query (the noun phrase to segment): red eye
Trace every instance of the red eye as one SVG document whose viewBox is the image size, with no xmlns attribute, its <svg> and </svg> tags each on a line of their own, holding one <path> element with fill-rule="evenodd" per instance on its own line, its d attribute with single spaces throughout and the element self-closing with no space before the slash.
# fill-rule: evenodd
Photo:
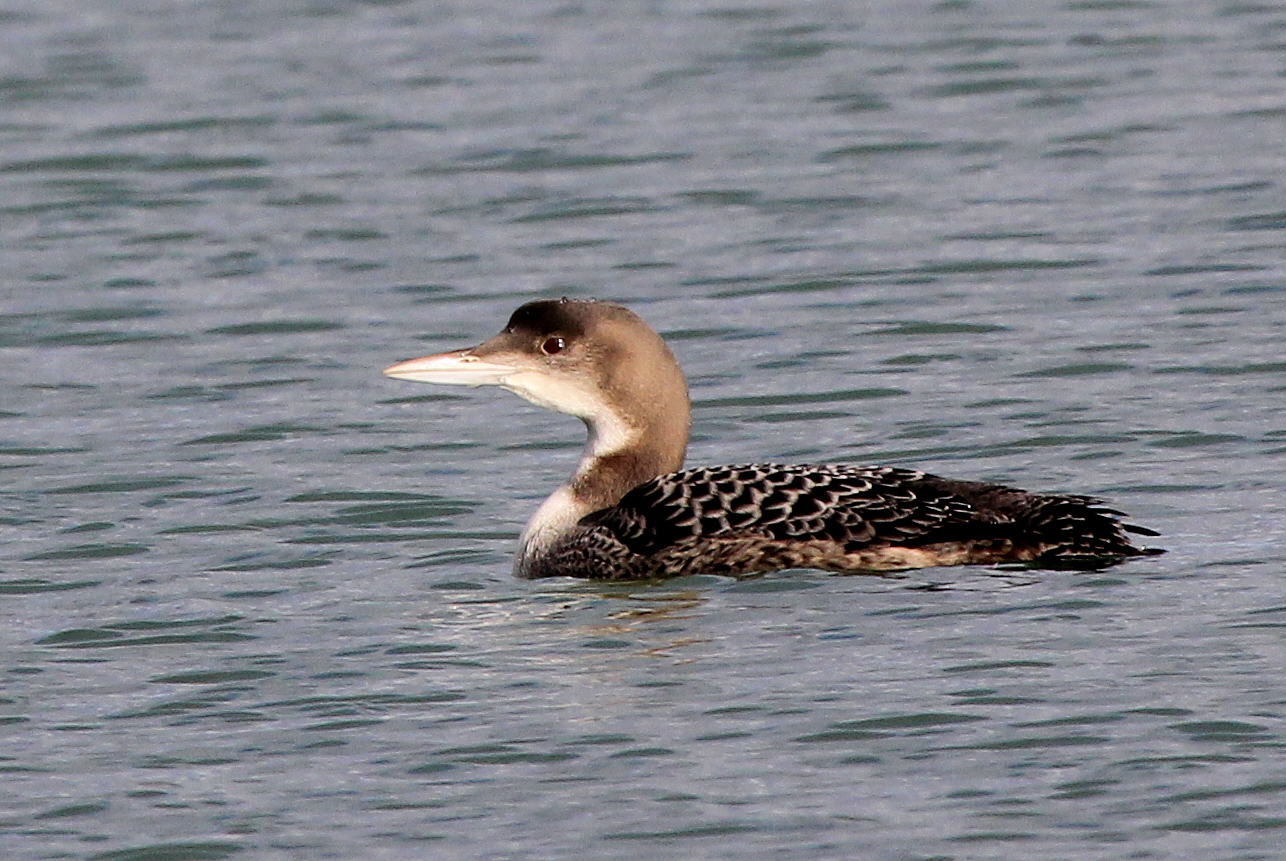
<svg viewBox="0 0 1286 861">
<path fill-rule="evenodd" d="M 540 348 L 543 353 L 547 355 L 553 355 L 561 352 L 566 348 L 566 343 L 564 339 L 560 337 L 549 337 L 542 343 Z"/>
</svg>

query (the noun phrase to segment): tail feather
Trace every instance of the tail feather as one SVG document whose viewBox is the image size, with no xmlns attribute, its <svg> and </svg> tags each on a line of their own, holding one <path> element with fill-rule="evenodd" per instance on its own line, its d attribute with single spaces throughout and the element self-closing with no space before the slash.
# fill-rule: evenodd
<svg viewBox="0 0 1286 861">
<path fill-rule="evenodd" d="M 1086 497 L 1033 495 L 1032 504 L 1024 514 L 1024 527 L 1047 548 L 1040 558 L 1064 560 L 1079 558 L 1125 557 L 1157 554 L 1164 551 L 1138 547 L 1130 540 L 1130 534 L 1153 536 L 1159 535 L 1154 530 L 1123 522 L 1124 513 L 1103 507 L 1096 500 Z"/>
<path fill-rule="evenodd" d="M 1157 554 L 1165 551 L 1137 546 L 1131 541 L 1130 535 L 1157 536 L 1154 530 L 1124 522 L 1125 513 L 1106 506 L 1102 500 L 1088 496 L 1032 493 L 1008 486 L 946 479 L 926 474 L 919 482 L 955 495 L 967 502 L 976 511 L 976 521 L 953 524 L 962 540 L 983 535 L 1011 542 L 1015 548 L 1025 548 L 1044 562 L 1067 565 L 1100 565 L 1106 560 Z"/>
<path fill-rule="evenodd" d="M 1141 535 L 1152 537 L 1160 536 L 1161 533 L 1155 530 L 1129 523 L 1121 523 L 1121 528 L 1131 533 Z"/>
</svg>

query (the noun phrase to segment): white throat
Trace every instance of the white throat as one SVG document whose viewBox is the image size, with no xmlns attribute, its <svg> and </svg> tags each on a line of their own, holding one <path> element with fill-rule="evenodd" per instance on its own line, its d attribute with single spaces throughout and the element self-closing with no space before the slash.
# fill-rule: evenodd
<svg viewBox="0 0 1286 861">
<path fill-rule="evenodd" d="M 604 458 L 619 454 L 638 444 L 641 432 L 610 412 L 604 411 L 607 415 L 586 420 L 588 439 L 580 461 L 572 477 L 545 499 L 528 521 L 521 536 L 519 552 L 515 560 L 515 570 L 518 576 L 538 557 L 548 552 L 561 540 L 574 532 L 579 521 L 599 507 L 592 502 L 578 495 L 573 488 L 577 481 L 593 473 Z"/>
<path fill-rule="evenodd" d="M 515 572 L 520 578 L 537 558 L 544 555 L 563 538 L 573 532 L 580 519 L 590 512 L 587 505 L 577 499 L 570 485 L 563 485 L 545 499 L 527 523 L 521 537 L 519 551 L 514 562 Z"/>
</svg>

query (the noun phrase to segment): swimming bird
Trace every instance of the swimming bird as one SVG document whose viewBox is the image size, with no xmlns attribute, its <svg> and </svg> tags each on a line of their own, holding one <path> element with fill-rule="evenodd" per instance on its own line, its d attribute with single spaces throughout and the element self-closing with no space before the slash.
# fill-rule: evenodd
<svg viewBox="0 0 1286 861">
<path fill-rule="evenodd" d="M 518 578 L 568 576 L 604 580 L 659 578 L 701 573 L 736 575 L 787 568 L 873 573 L 934 566 L 1022 561 L 1061 567 L 1089 567 L 1162 551 L 1136 547 L 1126 534 L 1157 535 L 1155 531 L 1122 522 L 1123 515 L 1088 496 L 1031 493 L 1002 485 L 942 478 L 912 469 L 873 466 L 750 464 L 682 469 L 690 426 L 690 403 L 684 372 L 664 341 L 635 313 L 613 302 L 565 299 L 531 301 L 516 309 L 501 333 L 477 346 L 403 361 L 384 370 L 392 378 L 449 385 L 500 386 L 538 405 L 581 418 L 588 428 L 588 441 L 574 475 L 541 504 L 523 531 L 514 568 Z"/>
</svg>

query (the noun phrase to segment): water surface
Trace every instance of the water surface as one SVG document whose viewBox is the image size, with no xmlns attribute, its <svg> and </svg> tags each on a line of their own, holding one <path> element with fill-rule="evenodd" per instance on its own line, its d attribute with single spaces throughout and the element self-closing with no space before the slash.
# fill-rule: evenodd
<svg viewBox="0 0 1286 861">
<path fill-rule="evenodd" d="M 13 857 L 106 859 L 477 858 L 1260 859 L 1277 857 L 1286 821 L 1282 669 L 1286 360 L 1284 7 L 1233 3 L 693 3 L 19 2 L 0 12 L 0 477 L 4 843 Z M 1168 554 L 1093 573 L 941 568 L 881 579 L 802 572 L 615 586 L 512 579 L 509 559 L 522 522 L 577 460 L 582 427 L 496 391 L 445 390 L 382 379 L 390 362 L 487 338 L 521 300 L 562 294 L 626 301 L 668 337 L 690 376 L 696 413 L 690 464 L 774 460 L 888 463 L 1039 489 L 1100 494 L 1161 533 Z"/>
</svg>

